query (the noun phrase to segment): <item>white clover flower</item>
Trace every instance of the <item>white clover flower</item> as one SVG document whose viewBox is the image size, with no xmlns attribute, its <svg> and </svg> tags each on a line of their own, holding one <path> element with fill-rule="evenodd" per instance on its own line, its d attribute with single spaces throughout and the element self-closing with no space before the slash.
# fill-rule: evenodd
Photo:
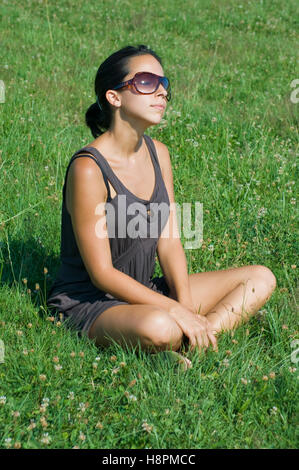
<svg viewBox="0 0 299 470">
<path fill-rule="evenodd" d="M 270 409 L 270 414 L 275 415 L 276 415 L 278 410 L 276 406 L 273 406 L 271 410 Z"/>
<path fill-rule="evenodd" d="M 137 397 L 133 395 L 129 395 L 128 398 L 129 400 L 133 401 L 137 401 Z"/>
<path fill-rule="evenodd" d="M 29 430 L 34 429 L 36 426 L 36 422 L 35 424 L 34 420 L 31 419 L 30 421 L 31 421 L 29 426 L 26 428 Z"/>
<path fill-rule="evenodd" d="M 12 439 L 10 438 L 6 438 L 4 442 L 5 442 L 5 447 L 9 448 L 10 446 L 11 448 L 11 443 Z"/>
<path fill-rule="evenodd" d="M 47 434 L 49 433 L 44 433 L 43 436 L 40 441 L 44 444 L 49 444 L 51 440 L 51 437 Z"/>
<path fill-rule="evenodd" d="M 142 428 L 149 433 L 152 431 L 153 427 L 153 426 L 148 424 L 146 420 L 143 420 Z"/>
<path fill-rule="evenodd" d="M 264 216 L 267 212 L 267 209 L 265 207 L 261 207 L 258 212 L 257 217 L 260 218 Z"/>
<path fill-rule="evenodd" d="M 77 409 L 81 411 L 82 412 L 84 412 L 86 409 L 85 403 L 83 402 L 81 402 L 78 407 Z"/>
</svg>

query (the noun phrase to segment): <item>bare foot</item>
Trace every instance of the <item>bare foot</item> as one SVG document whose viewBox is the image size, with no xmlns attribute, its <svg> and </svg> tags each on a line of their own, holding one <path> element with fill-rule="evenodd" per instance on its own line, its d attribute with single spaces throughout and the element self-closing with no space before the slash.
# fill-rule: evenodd
<svg viewBox="0 0 299 470">
<path fill-rule="evenodd" d="M 185 371 L 190 368 L 192 368 L 192 362 L 187 358 L 175 351 L 162 351 L 156 354 L 163 355 L 164 355 L 169 358 L 172 362 L 179 365 L 180 370 Z"/>
</svg>

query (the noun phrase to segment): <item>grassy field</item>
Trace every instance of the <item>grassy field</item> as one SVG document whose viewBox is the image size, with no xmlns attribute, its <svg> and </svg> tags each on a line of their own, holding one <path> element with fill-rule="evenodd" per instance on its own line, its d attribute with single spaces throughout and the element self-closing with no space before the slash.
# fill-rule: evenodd
<svg viewBox="0 0 299 470">
<path fill-rule="evenodd" d="M 2 54 L 0 78 L 5 83 L 5 100 L 0 105 L 1 148 L 0 153 L 0 337 L 5 355 L 0 366 L 0 448 L 213 448 L 297 448 L 295 431 L 298 376 L 296 349 L 298 338 L 298 246 L 296 184 L 298 180 L 298 100 L 291 99 L 291 81 L 299 79 L 295 0 L 236 1 L 176 0 L 143 2 L 139 7 L 126 0 L 60 2 L 3 0 L 0 31 Z M 129 45 L 147 44 L 161 56 L 165 75 L 170 77 L 173 98 L 160 125 L 149 129 L 146 133 L 167 145 L 172 158 L 176 199 L 178 203 L 200 201 L 203 205 L 203 244 L 199 249 L 186 250 L 189 272 L 223 269 L 251 264 L 263 264 L 273 271 L 277 279 L 277 288 L 270 300 L 258 314 L 234 333 L 223 333 L 219 340 L 219 352 L 188 353 L 194 367 L 182 373 L 165 358 L 121 349 L 116 344 L 101 351 L 90 341 L 39 315 L 59 264 L 61 201 L 65 169 L 72 154 L 93 139 L 84 122 L 85 110 L 95 99 L 93 86 L 96 70 L 104 59 L 117 49 Z M 156 275 L 162 274 L 157 264 Z"/>
</svg>

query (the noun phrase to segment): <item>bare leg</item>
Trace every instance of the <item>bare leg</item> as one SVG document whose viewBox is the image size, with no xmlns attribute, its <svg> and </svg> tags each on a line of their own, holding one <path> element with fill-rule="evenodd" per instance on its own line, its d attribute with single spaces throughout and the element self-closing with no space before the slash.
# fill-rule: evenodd
<svg viewBox="0 0 299 470">
<path fill-rule="evenodd" d="M 124 347 L 135 347 L 140 344 L 142 350 L 152 354 L 163 352 L 168 355 L 170 360 L 179 364 L 184 371 L 191 366 L 191 361 L 175 351 L 179 349 L 183 335 L 182 330 L 166 311 L 154 307 L 150 305 L 138 305 L 121 305 L 112 307 L 108 309 L 99 316 L 92 325 L 88 333 L 89 338 L 95 340 L 97 346 L 106 346 L 110 344 L 112 339 Z"/>
<path fill-rule="evenodd" d="M 97 318 L 91 326 L 88 333 L 89 338 L 95 340 L 95 345 L 104 347 L 110 345 L 112 340 L 124 347 L 134 348 L 140 345 L 142 350 L 153 352 L 164 351 L 168 349 L 177 350 L 180 346 L 183 334 L 180 328 L 167 312 L 151 305 L 135 304 L 113 306 L 107 309 Z"/>
<path fill-rule="evenodd" d="M 190 287 L 193 304 L 199 314 L 204 315 L 213 324 L 215 333 L 224 330 L 228 330 L 234 328 L 242 323 L 242 321 L 246 321 L 260 309 L 267 301 L 270 297 L 276 286 L 276 278 L 270 269 L 261 265 L 249 265 L 243 267 L 214 271 L 195 273 L 189 275 Z"/>
<path fill-rule="evenodd" d="M 261 308 L 270 297 L 275 287 L 271 290 L 267 284 L 261 279 L 255 278 L 253 279 L 249 279 L 245 282 L 241 282 L 235 289 L 218 302 L 212 310 L 205 315 L 212 325 L 215 333 L 217 333 L 233 329 L 245 322 Z"/>
</svg>

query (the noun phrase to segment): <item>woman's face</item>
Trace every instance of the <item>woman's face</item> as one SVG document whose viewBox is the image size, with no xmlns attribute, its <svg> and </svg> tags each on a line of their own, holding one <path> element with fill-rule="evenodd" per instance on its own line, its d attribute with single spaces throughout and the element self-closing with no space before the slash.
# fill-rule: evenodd
<svg viewBox="0 0 299 470">
<path fill-rule="evenodd" d="M 148 124 L 156 124 L 160 122 L 165 112 L 167 102 L 166 98 L 167 92 L 160 82 L 158 89 L 153 94 L 139 94 L 134 87 L 125 87 L 117 91 L 121 102 L 120 108 L 120 116 L 124 118 L 131 118 L 145 121 Z M 131 58 L 128 63 L 130 71 L 127 76 L 124 77 L 123 81 L 131 80 L 137 72 L 150 72 L 164 77 L 164 72 L 160 63 L 151 55 L 147 53 L 147 55 L 136 56 Z M 157 105 L 163 105 L 165 109 L 162 109 L 154 106 Z"/>
</svg>

